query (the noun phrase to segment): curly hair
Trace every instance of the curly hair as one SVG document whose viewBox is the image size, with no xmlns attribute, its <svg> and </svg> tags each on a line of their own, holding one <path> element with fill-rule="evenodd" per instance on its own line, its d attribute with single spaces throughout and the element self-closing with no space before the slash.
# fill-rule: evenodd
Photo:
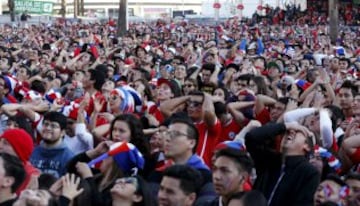
<svg viewBox="0 0 360 206">
<path fill-rule="evenodd" d="M 121 114 L 123 115 L 116 116 L 114 120 L 111 123 L 110 127 L 110 131 L 112 131 L 114 127 L 115 122 L 120 121 L 126 122 L 129 128 L 131 133 L 131 137 L 129 142 L 135 145 L 140 152 L 146 157 L 150 154 L 149 146 L 149 142 L 145 139 L 145 136 L 143 132 L 143 125 L 142 125 L 140 120 L 132 114 Z M 112 132 L 110 132 L 110 140 L 114 139 L 113 138 Z"/>
</svg>

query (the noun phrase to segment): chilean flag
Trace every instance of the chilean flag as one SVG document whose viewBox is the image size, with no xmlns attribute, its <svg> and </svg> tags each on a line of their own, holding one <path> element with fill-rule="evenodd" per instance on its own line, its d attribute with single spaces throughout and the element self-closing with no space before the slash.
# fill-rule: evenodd
<svg viewBox="0 0 360 206">
<path fill-rule="evenodd" d="M 96 165 L 94 164 L 98 163 L 111 156 L 114 156 L 120 153 L 127 152 L 131 150 L 127 142 L 118 142 L 113 144 L 108 152 L 104 154 L 89 162 L 88 165 L 91 166 Z"/>
</svg>

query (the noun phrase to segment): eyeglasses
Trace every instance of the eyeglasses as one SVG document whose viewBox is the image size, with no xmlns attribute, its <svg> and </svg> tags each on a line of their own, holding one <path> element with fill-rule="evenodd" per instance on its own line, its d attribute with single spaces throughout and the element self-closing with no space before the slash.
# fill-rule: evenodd
<svg viewBox="0 0 360 206">
<path fill-rule="evenodd" d="M 121 178 L 116 180 L 116 184 L 131 184 L 135 186 L 137 192 L 139 189 L 139 183 L 136 177 L 124 177 L 126 178 Z"/>
<path fill-rule="evenodd" d="M 191 107 L 189 106 L 194 107 L 198 107 L 202 105 L 202 102 L 192 101 L 187 101 L 186 105 L 187 103 L 187 106 Z"/>
<path fill-rule="evenodd" d="M 60 128 L 60 125 L 58 123 L 45 121 L 43 123 L 43 127 L 45 128 L 50 127 L 52 129 L 56 129 Z"/>
<path fill-rule="evenodd" d="M 181 136 L 185 136 L 188 137 L 188 135 L 184 133 L 174 130 L 169 130 L 164 133 L 164 134 L 171 139 L 174 139 Z"/>
</svg>

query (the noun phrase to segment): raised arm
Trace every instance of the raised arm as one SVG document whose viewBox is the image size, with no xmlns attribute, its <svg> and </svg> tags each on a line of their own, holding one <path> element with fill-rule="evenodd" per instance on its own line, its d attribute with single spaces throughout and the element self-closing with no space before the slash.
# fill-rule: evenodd
<svg viewBox="0 0 360 206">
<path fill-rule="evenodd" d="M 254 161 L 257 171 L 260 171 L 266 168 L 272 164 L 277 164 L 280 168 L 281 164 L 281 154 L 276 149 L 275 139 L 278 135 L 282 135 L 286 132 L 286 128 L 285 124 L 278 124 L 270 123 L 260 127 L 256 128 L 247 133 L 245 137 L 245 144 L 247 149 Z"/>
<path fill-rule="evenodd" d="M 212 73 L 210 77 L 210 81 L 213 85 L 217 87 L 218 85 L 218 76 L 220 72 L 221 69 L 219 65 L 216 65 L 215 68 L 214 72 Z"/>
<path fill-rule="evenodd" d="M 213 102 L 210 95 L 206 93 L 204 93 L 204 100 L 203 104 L 204 118 L 205 123 L 209 126 L 211 126 L 215 125 L 216 121 L 217 118 L 215 114 L 215 110 Z"/>
<path fill-rule="evenodd" d="M 293 110 L 285 113 L 284 116 L 284 122 L 286 123 L 295 122 L 299 122 L 300 119 L 306 117 L 306 116 L 314 114 L 316 111 L 316 109 L 314 108 L 298 108 L 300 109 Z"/>
<path fill-rule="evenodd" d="M 183 97 L 179 97 L 165 101 L 161 103 L 159 108 L 162 113 L 165 117 L 170 117 L 174 112 L 176 108 L 182 104 L 186 103 L 190 98 L 189 96 L 181 96 Z"/>
<path fill-rule="evenodd" d="M 320 134 L 323 146 L 324 147 L 328 149 L 332 147 L 334 138 L 333 137 L 332 123 L 330 117 L 329 112 L 328 114 L 327 110 L 322 109 L 319 113 L 320 113 Z"/>
<path fill-rule="evenodd" d="M 255 102 L 253 101 L 249 102 L 233 102 L 228 104 L 227 107 L 228 110 L 234 119 L 238 124 L 243 124 L 246 119 L 242 112 L 240 111 L 241 109 L 249 107 L 254 106 Z"/>
<path fill-rule="evenodd" d="M 276 100 L 272 98 L 265 95 L 260 95 L 262 94 L 258 95 L 257 95 L 255 103 L 255 114 L 259 114 L 265 107 L 266 106 L 274 105 L 276 102 Z"/>
</svg>

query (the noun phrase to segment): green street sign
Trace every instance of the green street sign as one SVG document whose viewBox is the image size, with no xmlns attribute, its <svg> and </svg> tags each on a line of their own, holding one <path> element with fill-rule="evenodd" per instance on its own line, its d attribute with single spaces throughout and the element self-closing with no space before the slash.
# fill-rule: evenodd
<svg viewBox="0 0 360 206">
<path fill-rule="evenodd" d="M 53 2 L 40 1 L 26 0 L 15 0 L 15 11 L 18 12 L 22 12 L 26 11 L 31 14 L 51 14 L 53 11 Z"/>
</svg>

